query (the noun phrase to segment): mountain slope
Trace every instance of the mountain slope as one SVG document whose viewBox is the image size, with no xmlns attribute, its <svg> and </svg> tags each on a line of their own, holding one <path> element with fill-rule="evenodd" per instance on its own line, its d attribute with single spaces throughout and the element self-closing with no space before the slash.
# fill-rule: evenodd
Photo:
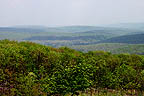
<svg viewBox="0 0 144 96">
<path fill-rule="evenodd" d="M 99 43 L 121 43 L 134 44 L 144 44 L 144 34 L 135 34 L 133 35 L 125 35 L 123 36 L 115 37 L 108 39 L 98 42 Z"/>
<path fill-rule="evenodd" d="M 85 52 L 99 50 L 106 51 L 116 54 L 123 53 L 138 54 L 144 54 L 144 44 L 129 44 L 115 43 L 99 43 L 101 44 L 97 44 L 85 45 L 78 45 L 68 46 L 71 48 L 81 51 Z"/>
</svg>

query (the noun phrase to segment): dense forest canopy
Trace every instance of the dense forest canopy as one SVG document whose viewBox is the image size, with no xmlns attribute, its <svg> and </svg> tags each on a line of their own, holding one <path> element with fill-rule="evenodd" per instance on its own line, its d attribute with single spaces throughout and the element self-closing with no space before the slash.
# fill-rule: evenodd
<svg viewBox="0 0 144 96">
<path fill-rule="evenodd" d="M 18 95 L 35 96 L 39 96 L 64 95 L 68 93 L 74 93 L 78 91 L 82 91 L 88 88 L 103 88 L 123 90 L 129 89 L 144 90 L 144 55 L 126 54 L 112 54 L 108 52 L 100 51 L 90 51 L 86 53 L 81 52 L 65 47 L 58 48 L 54 48 L 30 42 L 21 42 L 5 40 L 1 40 L 0 43 L 0 95 L 8 95 L 13 96 Z"/>
</svg>

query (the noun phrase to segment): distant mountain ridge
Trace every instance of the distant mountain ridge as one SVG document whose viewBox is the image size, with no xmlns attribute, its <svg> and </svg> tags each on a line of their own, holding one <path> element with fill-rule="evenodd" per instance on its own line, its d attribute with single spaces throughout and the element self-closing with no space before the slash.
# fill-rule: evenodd
<svg viewBox="0 0 144 96">
<path fill-rule="evenodd" d="M 99 31 L 103 31 L 102 30 L 106 32 L 107 32 L 107 31 L 111 33 L 122 34 L 124 34 L 122 35 L 135 32 L 139 32 L 144 31 L 144 30 L 137 29 L 137 27 L 135 28 L 134 26 L 130 27 L 129 28 L 124 25 L 128 25 L 126 24 L 118 24 L 120 25 L 115 24 L 117 25 L 103 26 L 72 26 L 56 27 L 52 27 L 40 26 L 36 25 L 38 26 L 32 25 L 26 25 L 7 27 L 0 27 L 0 32 L 32 32 L 32 30 L 34 34 L 34 30 L 36 32 L 60 32 L 71 33 L 80 32 L 84 32 L 97 31 L 95 30 Z M 144 28 L 144 24 L 140 27 Z M 136 26 L 140 26 L 141 25 L 138 25 Z"/>
<path fill-rule="evenodd" d="M 21 40 L 32 40 L 30 41 L 37 40 L 76 40 L 83 40 L 79 42 L 89 42 L 89 44 L 93 44 L 94 42 L 99 43 L 123 43 L 138 44 L 143 43 L 143 38 L 144 30 L 142 30 L 143 26 L 144 28 L 144 23 L 136 23 L 132 24 L 127 23 L 123 24 L 119 24 L 107 26 L 101 26 L 103 27 L 95 26 L 73 26 L 55 27 L 50 27 L 34 25 L 15 26 L 11 27 L 0 27 L 0 39 L 4 39 Z M 141 29 L 136 29 L 140 27 Z M 112 26 L 114 27 L 111 27 Z"/>
<path fill-rule="evenodd" d="M 107 27 L 111 27 L 122 28 L 135 29 L 140 30 L 144 30 L 144 23 L 122 23 L 118 24 L 112 24 L 107 26 Z"/>
<path fill-rule="evenodd" d="M 27 32 L 32 33 L 43 32 L 47 31 L 44 29 L 36 29 L 32 28 L 34 29 L 30 28 L 22 28 L 8 27 L 0 27 L 0 32 Z"/>
</svg>

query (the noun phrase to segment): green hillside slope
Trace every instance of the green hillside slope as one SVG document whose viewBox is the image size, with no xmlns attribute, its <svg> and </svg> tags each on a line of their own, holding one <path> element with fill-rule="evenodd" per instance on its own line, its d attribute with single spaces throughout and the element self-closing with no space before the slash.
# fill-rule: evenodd
<svg viewBox="0 0 144 96">
<path fill-rule="evenodd" d="M 99 43 L 101 44 L 97 44 L 83 45 L 78 45 L 68 46 L 71 48 L 81 51 L 85 52 L 99 50 L 106 51 L 116 54 L 124 53 L 135 54 L 144 54 L 144 44 L 130 44 L 116 43 Z"/>
<path fill-rule="evenodd" d="M 127 35 L 115 37 L 109 39 L 103 40 L 97 43 L 120 43 L 133 44 L 144 44 L 144 34 L 135 34 L 133 35 Z"/>
</svg>

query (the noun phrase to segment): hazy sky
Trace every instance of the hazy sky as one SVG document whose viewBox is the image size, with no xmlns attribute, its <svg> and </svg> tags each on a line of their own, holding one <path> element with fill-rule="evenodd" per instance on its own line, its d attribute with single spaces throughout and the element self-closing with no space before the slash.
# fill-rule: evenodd
<svg viewBox="0 0 144 96">
<path fill-rule="evenodd" d="M 144 0 L 0 0 L 0 26 L 4 26 L 25 25 L 36 25 L 55 26 L 59 26 L 78 25 L 96 25 L 109 24 L 116 23 L 137 22 L 144 22 Z"/>
</svg>

